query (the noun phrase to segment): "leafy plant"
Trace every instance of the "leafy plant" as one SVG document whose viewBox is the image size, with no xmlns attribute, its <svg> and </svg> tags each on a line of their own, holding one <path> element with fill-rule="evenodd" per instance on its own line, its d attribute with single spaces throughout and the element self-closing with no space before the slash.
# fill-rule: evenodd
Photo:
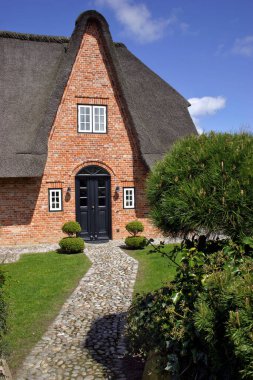
<svg viewBox="0 0 253 380">
<path fill-rule="evenodd" d="M 126 225 L 126 229 L 131 235 L 135 236 L 139 235 L 137 234 L 144 231 L 144 227 L 141 221 L 136 220 L 131 222 L 130 222 Z"/>
<path fill-rule="evenodd" d="M 127 246 L 127 247 L 135 249 L 140 249 L 144 248 L 147 244 L 147 239 L 145 237 L 141 236 L 130 236 L 125 239 L 125 243 Z"/>
<path fill-rule="evenodd" d="M 147 193 L 151 211 L 151 216 L 156 226 L 167 234 L 180 234 L 184 236 L 190 233 L 207 234 L 214 233 L 218 234 L 223 233 L 237 242 L 243 236 L 251 236 L 253 229 L 253 215 L 252 211 L 253 197 L 253 154 L 253 136 L 246 134 L 220 134 L 210 133 L 209 135 L 191 136 L 181 140 L 176 143 L 162 161 L 158 162 L 148 179 Z"/>
<path fill-rule="evenodd" d="M 227 241 L 218 244 L 225 247 L 217 252 L 212 251 L 217 242 L 204 241 L 203 237 L 190 242 L 184 242 L 181 247 L 175 247 L 174 251 L 164 253 L 163 244 L 153 250 L 161 253 L 177 265 L 177 272 L 174 280 L 167 286 L 155 292 L 136 297 L 129 312 L 128 323 L 128 338 L 130 351 L 145 358 L 152 352 L 156 352 L 159 358 L 157 365 L 160 374 L 167 370 L 175 379 L 231 379 L 252 379 L 253 321 L 253 297 L 252 293 L 253 279 L 253 262 L 251 257 L 246 255 L 238 257 L 232 252 L 228 250 L 229 245 Z M 178 265 L 175 259 L 180 250 L 182 258 Z M 197 246 L 202 247 L 203 251 L 198 251 Z"/>
<path fill-rule="evenodd" d="M 70 222 L 66 222 L 62 227 L 62 231 L 68 235 L 69 237 L 76 236 L 77 233 L 81 232 L 81 227 L 79 223 L 75 221 L 68 221 Z"/>
<path fill-rule="evenodd" d="M 67 253 L 78 253 L 83 252 L 84 248 L 84 242 L 82 238 L 76 237 L 67 237 L 60 240 L 59 244 L 62 252 Z"/>
</svg>

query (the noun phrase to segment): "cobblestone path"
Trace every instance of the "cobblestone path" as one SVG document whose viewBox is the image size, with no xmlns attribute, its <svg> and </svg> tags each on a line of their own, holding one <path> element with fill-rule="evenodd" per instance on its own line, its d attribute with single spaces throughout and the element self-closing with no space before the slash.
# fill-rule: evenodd
<svg viewBox="0 0 253 380">
<path fill-rule="evenodd" d="M 126 254 L 114 243 L 110 242 L 102 245 L 89 245 L 85 252 L 93 264 L 76 289 L 64 305 L 60 313 L 41 340 L 34 348 L 25 360 L 21 369 L 16 376 L 17 380 L 70 380 L 125 379 L 122 363 L 122 357 L 125 351 L 125 346 L 123 332 L 126 312 L 131 302 L 133 288 L 138 267 L 137 262 Z"/>
</svg>

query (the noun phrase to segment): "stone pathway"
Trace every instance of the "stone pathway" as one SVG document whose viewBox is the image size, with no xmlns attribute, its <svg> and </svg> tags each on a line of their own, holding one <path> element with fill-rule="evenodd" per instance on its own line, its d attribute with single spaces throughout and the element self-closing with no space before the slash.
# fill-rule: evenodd
<svg viewBox="0 0 253 380">
<path fill-rule="evenodd" d="M 134 259 L 127 255 L 113 242 L 99 245 L 89 245 L 85 252 L 93 264 L 76 289 L 64 305 L 60 313 L 42 339 L 34 348 L 26 359 L 16 378 L 20 380 L 86 380 L 109 379 L 121 380 L 126 379 L 123 368 L 123 356 L 125 352 L 124 329 L 126 312 L 131 302 L 133 288 L 138 268 L 138 264 Z"/>
</svg>

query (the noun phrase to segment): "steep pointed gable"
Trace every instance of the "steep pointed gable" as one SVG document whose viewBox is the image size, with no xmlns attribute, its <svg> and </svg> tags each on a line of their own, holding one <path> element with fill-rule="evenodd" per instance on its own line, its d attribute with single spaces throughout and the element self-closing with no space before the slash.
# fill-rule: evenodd
<svg viewBox="0 0 253 380">
<path fill-rule="evenodd" d="M 144 161 L 149 167 L 166 152 L 175 140 L 188 134 L 197 133 L 187 110 L 188 104 L 186 100 L 166 83 L 144 65 L 125 48 L 121 45 L 113 43 L 107 22 L 104 17 L 95 11 L 89 11 L 81 14 L 77 20 L 74 31 L 68 43 L 67 39 L 54 37 L 40 36 L 22 35 L 0 34 L 0 39 L 6 44 L 0 49 L 4 52 L 0 80 L 0 84 L 3 88 L 0 104 L 0 114 L 6 117 L 0 119 L 0 143 L 10 147 L 0 151 L 0 177 L 25 177 L 42 176 L 47 157 L 48 138 L 67 83 L 82 41 L 83 36 L 88 22 L 93 20 L 98 24 L 111 68 L 116 86 L 122 97 L 122 101 Z M 7 62 L 12 62 L 15 78 L 10 70 L 6 69 Z M 22 128 L 17 132 L 18 121 L 22 124 Z M 22 86 L 27 77 L 26 87 Z M 22 88 L 24 97 L 22 102 Z M 20 65 L 20 56 L 23 60 Z M 16 87 L 20 90 L 15 92 Z"/>
</svg>

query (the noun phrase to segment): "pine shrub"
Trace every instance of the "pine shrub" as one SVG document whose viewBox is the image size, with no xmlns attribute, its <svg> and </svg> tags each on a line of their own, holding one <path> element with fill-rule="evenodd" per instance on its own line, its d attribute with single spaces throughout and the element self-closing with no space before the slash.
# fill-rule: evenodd
<svg viewBox="0 0 253 380">
<path fill-rule="evenodd" d="M 251 236 L 253 229 L 253 214 L 252 210 L 253 200 L 253 136 L 246 134 L 220 134 L 210 133 L 209 135 L 191 136 L 177 142 L 163 160 L 156 165 L 148 180 L 147 194 L 151 210 L 151 216 L 156 226 L 166 234 L 179 234 L 184 235 L 190 232 L 222 233 L 236 240 L 243 235 Z"/>
<path fill-rule="evenodd" d="M 140 295 L 135 298 L 128 315 L 127 333 L 130 353 L 139 355 L 144 358 L 155 352 L 158 357 L 156 370 L 161 377 L 165 373 L 170 374 L 172 378 L 184 380 L 223 379 L 232 380 L 253 378 L 253 284 L 253 262 L 252 255 L 253 243 L 251 238 L 246 238 L 241 246 L 234 243 L 226 245 L 219 252 L 213 252 L 213 244 L 205 245 L 206 253 L 197 250 L 196 246 L 203 246 L 203 239 L 192 246 L 185 244 L 166 254 L 160 246 L 156 250 L 169 258 L 177 267 L 177 272 L 174 280 L 167 286 L 146 295 Z M 175 258 L 179 251 L 182 257 L 180 263 L 176 263 Z M 247 246 L 247 253 L 243 250 Z"/>
</svg>

